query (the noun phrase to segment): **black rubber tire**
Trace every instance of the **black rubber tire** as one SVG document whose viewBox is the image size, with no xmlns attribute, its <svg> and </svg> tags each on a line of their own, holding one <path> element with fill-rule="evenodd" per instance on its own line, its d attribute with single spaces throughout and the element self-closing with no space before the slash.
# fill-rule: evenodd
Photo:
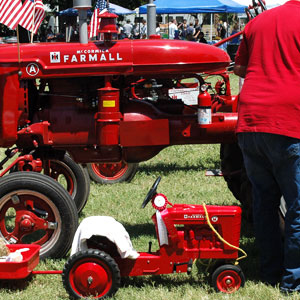
<svg viewBox="0 0 300 300">
<path fill-rule="evenodd" d="M 59 174 L 55 174 L 55 167 L 57 171 L 61 170 L 61 174 L 66 178 L 67 187 L 66 188 L 70 194 L 76 205 L 78 213 L 82 211 L 86 204 L 89 196 L 90 190 L 90 180 L 89 176 L 82 166 L 78 164 L 66 153 L 63 158 L 59 160 L 54 159 L 50 159 L 50 172 L 49 176 L 55 179 Z M 70 187 L 73 183 L 74 189 L 70 190 L 69 185 Z M 68 181 L 72 181 L 71 185 Z"/>
<path fill-rule="evenodd" d="M 217 292 L 232 293 L 239 289 L 239 288 L 244 286 L 245 282 L 245 277 L 241 269 L 237 264 L 237 266 L 229 264 L 225 264 L 215 269 L 211 277 L 212 279 L 212 285 Z"/>
<path fill-rule="evenodd" d="M 56 258 L 61 258 L 67 253 L 71 246 L 74 234 L 78 226 L 78 216 L 75 204 L 66 190 L 57 182 L 48 176 L 34 172 L 15 172 L 1 178 L 0 183 L 0 213 L 2 216 L 2 223 L 0 229 L 0 235 L 5 238 L 8 232 L 4 232 L 6 217 L 6 213 L 10 208 L 16 211 L 28 210 L 28 200 L 32 200 L 35 209 L 39 209 L 48 213 L 47 217 L 42 218 L 57 226 L 53 229 L 44 230 L 47 241 L 36 240 L 34 241 L 41 244 L 40 257 L 42 259 L 47 257 Z M 20 239 L 19 243 L 25 243 Z M 37 234 L 37 230 L 32 233 Z M 12 217 L 7 216 L 8 219 Z"/>
<path fill-rule="evenodd" d="M 54 158 L 56 152 L 54 152 L 49 156 L 45 157 L 41 157 L 41 151 L 37 151 L 33 154 L 35 159 L 40 158 L 44 164 L 48 161 L 50 162 L 50 174 L 46 173 L 45 168 L 42 172 L 46 175 L 51 177 L 57 181 L 59 176 L 64 176 L 65 180 L 66 186 L 64 186 L 71 196 L 74 201 L 77 208 L 77 212 L 80 213 L 86 205 L 89 196 L 90 190 L 90 177 L 86 170 L 80 165 L 75 162 L 67 153 L 62 155 L 61 154 Z M 18 167 L 16 164 L 10 171 L 10 173 L 18 172 Z"/>
<path fill-rule="evenodd" d="M 92 163 L 86 164 L 86 168 L 88 172 L 91 179 L 97 183 L 102 184 L 111 184 L 123 182 L 130 182 L 134 177 L 137 171 L 139 163 L 128 163 L 124 162 L 125 165 L 124 168 L 120 169 L 121 170 L 116 171 L 116 174 L 105 174 L 101 173 L 101 170 L 96 166 L 100 165 L 96 163 Z M 124 171 L 125 166 L 126 167 L 126 170 Z"/>
<path fill-rule="evenodd" d="M 247 176 L 244 164 L 242 153 L 237 143 L 231 144 L 221 144 L 220 150 L 221 168 L 222 173 L 225 180 L 229 189 L 232 193 L 235 198 L 240 201 L 243 209 L 243 214 L 248 220 L 252 220 L 252 189 L 251 184 Z"/>
<path fill-rule="evenodd" d="M 120 275 L 120 271 L 118 266 L 114 259 L 110 257 L 107 253 L 98 250 L 90 249 L 90 250 L 78 252 L 70 257 L 67 261 L 64 267 L 62 275 L 62 279 L 64 287 L 72 298 L 77 299 L 88 297 L 90 296 L 97 299 L 101 299 L 113 296 L 117 291 L 120 286 L 121 279 Z M 97 288 L 97 284 L 93 291 L 89 291 L 87 286 L 82 286 L 86 283 L 81 283 L 86 279 L 93 280 L 97 273 L 95 272 L 98 268 L 104 271 L 110 282 L 108 287 L 102 285 L 98 286 L 98 291 Z M 86 264 L 92 263 L 94 270 L 86 268 L 84 274 L 80 273 L 80 268 Z M 81 278 L 83 274 L 85 278 Z M 82 280 L 80 283 L 78 279 Z"/>
</svg>

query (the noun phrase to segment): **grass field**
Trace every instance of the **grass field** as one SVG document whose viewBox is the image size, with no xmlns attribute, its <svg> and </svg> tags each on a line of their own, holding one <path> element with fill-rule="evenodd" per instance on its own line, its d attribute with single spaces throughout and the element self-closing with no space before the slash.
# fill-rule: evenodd
<svg viewBox="0 0 300 300">
<path fill-rule="evenodd" d="M 147 251 L 149 241 L 153 242 L 152 250 L 158 247 L 156 240 L 154 227 L 151 221 L 151 215 L 155 212 L 150 204 L 145 209 L 141 209 L 141 204 L 149 189 L 158 176 L 163 177 L 157 191 L 165 194 L 171 203 L 234 205 L 239 204 L 229 191 L 222 177 L 205 177 L 205 170 L 220 168 L 219 153 L 219 145 L 187 145 L 185 146 L 174 146 L 164 150 L 151 160 L 141 163 L 137 173 L 131 183 L 123 183 L 112 185 L 98 185 L 92 182 L 90 195 L 87 205 L 80 216 L 80 220 L 86 217 L 96 215 L 104 215 L 111 216 L 123 224 L 129 233 L 135 249 L 139 251 Z M 282 296 L 277 288 L 269 287 L 259 282 L 258 266 L 257 262 L 258 256 L 250 224 L 243 220 L 242 225 L 241 246 L 248 254 L 248 258 L 242 260 L 240 264 L 246 277 L 245 287 L 231 295 L 216 293 L 210 285 L 204 266 L 194 264 L 192 274 L 174 274 L 170 275 L 134 277 L 123 280 L 122 285 L 113 299 L 120 300 L 201 300 L 224 299 L 257 300 L 298 299 L 299 295 Z M 59 275 L 38 275 L 25 280 L 10 282 L 4 281 L 0 282 L 0 300 L 65 300 L 70 298 L 64 289 Z M 37 269 L 62 269 L 67 257 L 60 260 L 47 260 L 40 263 Z"/>
<path fill-rule="evenodd" d="M 200 203 L 225 205 L 238 204 L 229 191 L 222 177 L 205 177 L 205 169 L 219 168 L 219 145 L 198 145 L 188 146 L 175 146 L 164 150 L 154 158 L 147 162 L 141 163 L 133 182 L 102 186 L 91 182 L 91 193 L 87 204 L 81 215 L 80 220 L 88 216 L 97 215 L 108 215 L 113 217 L 124 225 L 131 237 L 135 249 L 139 251 L 147 251 L 149 241 L 153 241 L 153 251 L 157 246 L 154 228 L 150 218 L 154 211 L 151 205 L 141 210 L 141 204 L 150 187 L 158 176 L 163 176 L 157 191 L 164 193 L 172 203 Z M 121 287 L 113 299 L 120 300 L 148 300 L 152 299 L 161 300 L 180 300 L 233 299 L 265 299 L 299 299 L 296 295 L 287 297 L 281 295 L 278 289 L 269 287 L 260 283 L 257 270 L 257 252 L 255 247 L 250 225 L 243 221 L 242 227 L 241 246 L 248 254 L 248 258 L 244 259 L 240 264 L 246 277 L 246 286 L 235 293 L 230 295 L 215 293 L 209 282 L 205 272 L 205 268 L 196 264 L 190 276 L 183 274 L 174 274 L 170 275 L 129 278 L 124 280 Z M 45 299 L 70 299 L 64 289 L 59 275 L 37 275 L 26 281 L 12 282 L 1 282 L 0 299 L 6 300 L 15 299 L 22 300 Z M 47 260 L 39 264 L 38 269 L 62 269 L 66 259 L 60 260 Z"/>
</svg>

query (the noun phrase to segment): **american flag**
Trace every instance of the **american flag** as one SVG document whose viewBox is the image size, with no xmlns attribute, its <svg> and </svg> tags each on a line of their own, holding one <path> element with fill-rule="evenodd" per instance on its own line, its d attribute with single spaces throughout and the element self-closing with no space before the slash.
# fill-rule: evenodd
<svg viewBox="0 0 300 300">
<path fill-rule="evenodd" d="M 97 34 L 99 27 L 101 19 L 100 20 L 100 15 L 105 12 L 107 11 L 107 4 L 105 0 L 97 0 L 95 8 L 90 24 L 90 29 L 89 38 L 91 38 L 97 36 Z"/>
<path fill-rule="evenodd" d="M 45 14 L 45 9 L 42 0 L 26 0 L 24 3 L 20 13 L 21 15 L 20 22 L 19 20 L 19 25 L 32 32 L 36 34 L 44 18 Z"/>
<path fill-rule="evenodd" d="M 9 28 L 14 30 L 17 26 L 19 20 L 21 16 L 20 9 L 21 11 L 22 5 L 21 0 L 0 0 L 0 23 L 1 23 L 9 27 Z"/>
</svg>

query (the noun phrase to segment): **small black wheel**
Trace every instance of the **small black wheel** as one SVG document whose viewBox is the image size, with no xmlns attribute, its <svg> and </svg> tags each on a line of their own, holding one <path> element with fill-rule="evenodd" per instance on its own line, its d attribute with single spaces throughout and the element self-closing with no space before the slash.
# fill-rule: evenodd
<svg viewBox="0 0 300 300">
<path fill-rule="evenodd" d="M 244 274 L 239 266 L 231 265 L 232 264 L 227 264 L 225 265 L 219 266 L 219 267 L 215 269 L 212 275 L 212 284 L 215 289 L 217 292 L 232 293 L 238 290 L 239 288 L 244 286 L 245 280 Z"/>
<path fill-rule="evenodd" d="M 145 208 L 148 203 L 153 197 L 156 193 L 157 187 L 160 182 L 161 178 L 160 176 L 159 176 L 154 183 L 146 196 L 142 204 L 142 208 Z"/>
<path fill-rule="evenodd" d="M 0 185 L 0 236 L 4 238 L 8 243 L 15 244 L 37 244 L 41 246 L 40 255 L 42 259 L 47 257 L 60 258 L 64 256 L 70 248 L 76 230 L 78 226 L 78 216 L 75 204 L 66 190 L 57 182 L 48 176 L 34 172 L 24 172 L 20 171 L 8 175 L 1 178 Z"/>
<path fill-rule="evenodd" d="M 111 184 L 123 182 L 130 182 L 136 174 L 138 167 L 138 163 L 128 163 L 123 161 L 118 163 L 90 163 L 85 166 L 87 170 L 91 179 L 97 183 L 104 184 Z"/>
<path fill-rule="evenodd" d="M 65 264 L 62 275 L 63 284 L 70 296 L 76 299 L 90 297 L 97 299 L 101 299 L 113 296 L 117 291 L 120 286 L 120 271 L 118 266 L 114 259 L 104 252 L 102 251 L 89 249 L 91 250 L 81 251 L 71 256 Z"/>
</svg>

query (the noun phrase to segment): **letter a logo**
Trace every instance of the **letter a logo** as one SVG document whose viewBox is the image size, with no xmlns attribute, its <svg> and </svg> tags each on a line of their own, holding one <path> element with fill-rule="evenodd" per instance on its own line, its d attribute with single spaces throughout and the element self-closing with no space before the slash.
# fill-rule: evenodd
<svg viewBox="0 0 300 300">
<path fill-rule="evenodd" d="M 39 73 L 39 69 L 38 65 L 34 63 L 31 63 L 27 65 L 26 70 L 27 74 L 31 76 L 35 76 Z"/>
</svg>

